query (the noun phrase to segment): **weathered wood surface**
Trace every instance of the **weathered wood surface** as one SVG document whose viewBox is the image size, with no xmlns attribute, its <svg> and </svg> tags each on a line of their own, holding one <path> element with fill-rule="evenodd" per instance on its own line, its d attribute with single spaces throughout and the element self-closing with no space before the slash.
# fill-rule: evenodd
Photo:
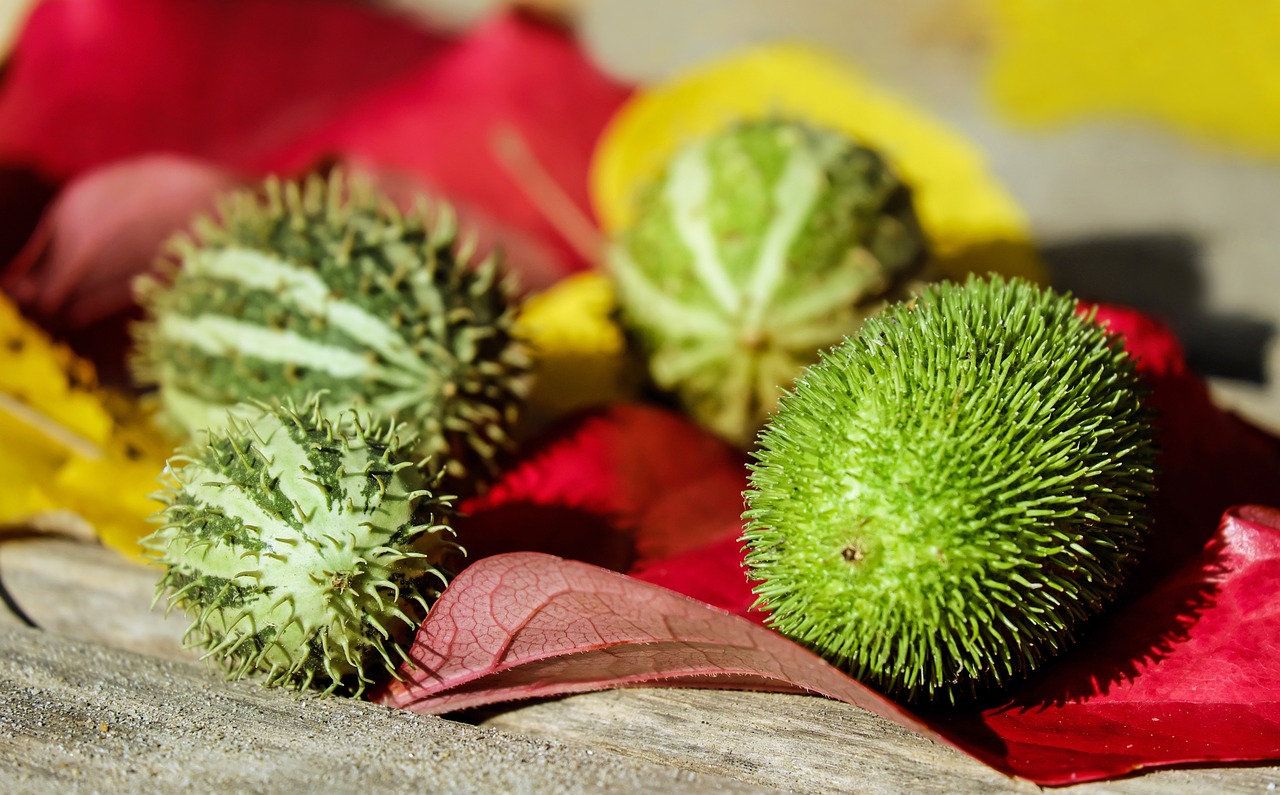
<svg viewBox="0 0 1280 795">
<path fill-rule="evenodd" d="M 273 793 L 588 792 L 763 792 L 761 787 L 554 740 L 526 738 L 346 699 L 300 696 L 248 682 L 228 683 L 195 666 L 74 641 L 32 629 L 0 627 L 0 791 L 7 793 L 269 792 Z"/>
<path fill-rule="evenodd" d="M 176 790 L 193 781 L 201 788 L 284 791 L 379 789 L 386 791 L 532 791 L 690 789 L 750 791 L 768 787 L 791 792 L 953 793 L 1036 792 L 1035 786 L 999 775 L 963 755 L 854 707 L 816 697 L 711 691 L 644 689 L 588 694 L 461 716 L 481 727 L 402 713 L 339 699 L 300 698 L 247 683 L 227 683 L 179 647 L 185 620 L 148 611 L 155 574 L 98 547 L 52 540 L 0 544 L 0 577 L 21 608 L 45 631 L 0 628 L 0 776 L 21 785 L 12 791 L 129 791 L 142 780 L 148 790 Z M 1272 791 L 1280 780 L 1280 767 L 1256 766 L 1154 772 L 1118 781 L 1067 788 L 1067 793 L 1235 793 Z"/>
</svg>

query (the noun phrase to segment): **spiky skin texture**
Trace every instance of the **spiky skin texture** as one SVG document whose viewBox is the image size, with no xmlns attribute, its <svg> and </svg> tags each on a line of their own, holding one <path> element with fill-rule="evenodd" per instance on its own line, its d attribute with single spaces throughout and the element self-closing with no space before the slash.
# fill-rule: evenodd
<svg viewBox="0 0 1280 795">
<path fill-rule="evenodd" d="M 171 461 L 160 529 L 142 541 L 166 569 L 157 589 L 157 600 L 167 591 L 170 608 L 181 607 L 193 618 L 186 640 L 189 646 L 207 648 L 207 656 L 225 662 L 234 679 L 256 670 L 266 672 L 268 684 L 299 688 L 327 683 L 329 689 L 359 693 L 374 677 L 370 665 L 395 670 L 388 650 L 420 621 L 445 578 L 438 564 L 454 548 L 447 526 L 448 498 L 433 497 L 428 477 L 392 430 L 367 428 L 353 411 L 333 425 L 313 402 L 303 408 L 254 406 Z"/>
<path fill-rule="evenodd" d="M 1077 312 L 1074 299 L 1020 282 L 970 280 L 965 286 L 939 285 L 865 323 L 859 336 L 828 352 L 798 380 L 761 436 L 747 494 L 746 565 L 773 626 L 865 682 L 895 697 L 917 702 L 961 702 L 1014 682 L 1070 644 L 1080 624 L 1107 607 L 1142 548 L 1154 485 L 1152 432 L 1138 377 L 1119 340 Z"/>
<path fill-rule="evenodd" d="M 224 427 L 229 409 L 246 401 L 289 397 L 298 402 L 323 391 L 331 417 L 351 406 L 388 421 L 408 423 L 420 435 L 422 453 L 460 482 L 472 474 L 495 474 L 494 456 L 506 447 L 519 403 L 527 390 L 528 353 L 511 334 L 514 309 L 494 258 L 473 266 L 466 245 L 459 246 L 453 212 L 442 204 L 433 218 L 425 205 L 405 215 L 366 182 L 335 173 L 327 180 L 314 176 L 301 183 L 268 180 L 260 189 L 235 192 L 222 200 L 217 219 L 197 222 L 194 239 L 182 235 L 173 243 L 167 278 L 140 280 L 138 293 L 148 317 L 136 330 L 135 370 L 143 384 L 156 384 L 163 418 L 192 437 L 201 429 Z"/>
<path fill-rule="evenodd" d="M 608 260 L 616 279 L 621 313 L 649 357 L 650 373 L 657 386 L 673 392 L 696 421 L 741 446 L 750 442 L 781 394 L 819 351 L 853 332 L 921 262 L 925 247 L 907 190 L 879 155 L 843 136 L 790 121 L 770 120 L 738 124 L 678 151 L 660 178 L 638 198 L 637 221 L 611 245 Z"/>
</svg>

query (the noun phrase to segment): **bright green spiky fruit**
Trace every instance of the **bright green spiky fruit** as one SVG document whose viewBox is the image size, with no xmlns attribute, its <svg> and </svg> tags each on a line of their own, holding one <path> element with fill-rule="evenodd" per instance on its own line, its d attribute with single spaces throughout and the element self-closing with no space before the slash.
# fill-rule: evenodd
<svg viewBox="0 0 1280 795">
<path fill-rule="evenodd" d="M 1138 377 L 1119 340 L 1077 312 L 1074 299 L 1021 282 L 971 280 L 964 286 L 941 284 L 865 323 L 860 334 L 825 355 L 798 380 L 761 436 L 747 496 L 747 567 L 773 626 L 867 683 L 906 701 L 957 702 L 991 692 L 1021 677 L 1071 643 L 1082 623 L 1107 607 L 1142 548 L 1154 486 L 1152 433 Z"/>
<path fill-rule="evenodd" d="M 138 328 L 135 368 L 142 383 L 157 385 L 162 417 L 188 434 L 225 425 L 228 409 L 245 401 L 290 397 L 297 402 L 322 391 L 332 416 L 352 405 L 377 417 L 412 425 L 434 466 L 447 466 L 450 477 L 492 473 L 494 455 L 506 445 L 520 400 L 527 390 L 528 352 L 512 335 L 513 310 L 495 258 L 475 265 L 457 239 L 453 211 L 441 204 L 433 216 L 424 205 L 403 214 L 366 182 L 335 173 L 327 180 L 313 176 L 303 183 L 268 181 L 259 189 L 234 192 L 221 202 L 217 220 L 197 222 L 195 241 L 182 235 L 174 243 L 168 278 L 141 280 L 138 293 L 149 317 Z"/>
<path fill-rule="evenodd" d="M 172 461 L 159 530 L 142 541 L 166 568 L 156 598 L 168 592 L 169 606 L 183 608 L 193 619 L 185 641 L 226 663 L 234 679 L 256 670 L 266 672 L 268 684 L 299 688 L 327 683 L 329 690 L 362 691 L 376 668 L 394 669 L 390 651 L 425 615 L 429 600 L 446 582 L 439 563 L 456 546 L 447 538 L 448 498 L 433 497 L 429 478 L 393 429 L 370 427 L 353 412 L 330 422 L 314 401 L 302 407 L 254 405 Z"/>
<path fill-rule="evenodd" d="M 648 355 L 651 375 L 657 386 L 673 392 L 697 421 L 729 440 L 744 445 L 750 441 L 784 390 L 821 349 L 837 343 L 883 305 L 883 299 L 902 285 L 922 259 L 925 247 L 907 189 L 879 155 L 839 134 L 790 121 L 770 120 L 738 124 L 678 151 L 659 179 L 638 198 L 637 221 L 612 244 L 608 259 L 615 276 L 621 313 Z"/>
</svg>

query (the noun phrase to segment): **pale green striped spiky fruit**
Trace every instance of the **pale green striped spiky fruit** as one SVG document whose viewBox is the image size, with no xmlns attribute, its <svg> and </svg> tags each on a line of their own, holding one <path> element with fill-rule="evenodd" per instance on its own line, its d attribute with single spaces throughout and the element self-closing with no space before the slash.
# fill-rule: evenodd
<svg viewBox="0 0 1280 795">
<path fill-rule="evenodd" d="M 747 565 L 773 626 L 864 681 L 892 695 L 915 701 L 960 701 L 1000 688 L 1025 674 L 1069 645 L 1081 624 L 1109 605 L 1143 546 L 1154 485 L 1152 432 L 1134 367 L 1117 339 L 1076 311 L 1075 300 L 1021 282 L 970 280 L 969 284 L 929 287 L 916 301 L 889 309 L 804 373 L 762 433 L 747 497 Z"/>
<path fill-rule="evenodd" d="M 448 498 L 433 495 L 428 477 L 392 429 L 369 427 L 352 411 L 331 423 L 313 402 L 303 407 L 254 405 L 170 462 L 161 528 L 142 542 L 166 568 L 156 598 L 169 591 L 169 606 L 182 608 L 194 618 L 185 641 L 227 664 L 233 679 L 262 670 L 268 684 L 299 688 L 327 683 L 329 690 L 360 691 L 374 679 L 369 665 L 395 670 L 389 650 L 426 615 L 428 600 L 446 583 L 439 562 L 456 547 L 447 537 Z"/>
<path fill-rule="evenodd" d="M 494 455 L 506 445 L 520 400 L 527 390 L 528 351 L 511 334 L 514 310 L 494 257 L 475 265 L 457 239 L 454 215 L 440 204 L 433 220 L 425 205 L 403 214 L 365 181 L 334 173 L 328 180 L 313 176 L 302 184 L 269 180 L 259 189 L 238 191 L 221 201 L 217 220 L 197 223 L 195 241 L 181 235 L 171 247 L 175 256 L 166 278 L 140 280 L 138 293 L 149 317 L 137 327 L 135 369 L 142 384 L 157 384 L 162 417 L 190 436 L 204 428 L 223 428 L 230 408 L 252 399 L 270 401 L 287 395 L 298 402 L 322 392 L 331 417 L 351 406 L 413 427 L 432 466 L 446 466 L 451 479 L 473 473 L 492 474 Z"/>
<path fill-rule="evenodd" d="M 615 276 L 622 315 L 648 354 L 652 379 L 661 388 L 673 391 L 696 421 L 734 442 L 746 445 L 800 370 L 817 359 L 817 350 L 836 344 L 882 306 L 884 298 L 902 285 L 924 257 L 924 242 L 906 188 L 879 155 L 839 134 L 788 121 L 770 120 L 738 124 L 713 137 L 688 145 L 674 156 L 659 179 L 640 196 L 634 225 L 620 233 L 607 257 Z"/>
</svg>

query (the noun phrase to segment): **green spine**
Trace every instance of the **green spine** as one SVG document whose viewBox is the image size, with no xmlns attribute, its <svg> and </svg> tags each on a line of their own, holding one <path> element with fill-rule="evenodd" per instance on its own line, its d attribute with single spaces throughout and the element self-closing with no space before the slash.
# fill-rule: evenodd
<svg viewBox="0 0 1280 795">
<path fill-rule="evenodd" d="M 838 343 L 904 285 L 924 257 L 925 244 L 906 188 L 878 154 L 841 135 L 790 121 L 766 120 L 739 124 L 678 151 L 657 181 L 639 196 L 635 223 L 614 241 L 607 259 L 616 278 L 621 314 L 649 356 L 651 377 L 660 388 L 673 391 L 696 420 L 726 438 L 745 446 L 753 437 L 782 392 L 821 349 Z"/>
<path fill-rule="evenodd" d="M 140 279 L 138 293 L 148 318 L 136 328 L 135 370 L 141 383 L 157 385 L 163 418 L 190 437 L 202 429 L 223 427 L 230 408 L 249 400 L 271 401 L 288 396 L 298 403 L 322 392 L 331 417 L 351 406 L 386 420 L 409 423 L 419 435 L 423 453 L 455 479 L 496 473 L 495 456 L 510 444 L 509 433 L 528 384 L 528 351 L 511 333 L 514 309 L 496 257 L 472 264 L 469 244 L 459 244 L 454 213 L 442 203 L 433 214 L 424 204 L 404 214 L 365 181 L 335 172 L 327 180 L 314 175 L 301 183 L 267 180 L 259 189 L 234 192 L 221 201 L 216 220 L 198 220 L 193 239 L 183 234 L 170 245 L 173 255 L 161 278 Z"/>
<path fill-rule="evenodd" d="M 745 513 L 748 569 L 772 626 L 888 694 L 913 701 L 965 701 L 1013 682 L 1071 644 L 1079 625 L 1109 605 L 1144 544 L 1153 479 L 1154 444 L 1137 374 L 1120 341 L 1077 311 L 1074 299 L 1023 283 L 970 279 L 966 286 L 940 285 L 866 323 L 859 336 L 834 349 L 800 378 L 760 437 Z"/>
<path fill-rule="evenodd" d="M 374 426 L 353 411 L 331 423 L 314 400 L 301 408 L 258 405 L 246 407 L 220 431 L 210 431 L 206 442 L 184 450 L 169 463 L 167 487 L 159 496 L 166 506 L 158 516 L 163 526 L 142 542 L 166 569 L 157 587 L 157 600 L 167 592 L 169 607 L 184 609 L 193 619 L 184 640 L 226 664 L 232 678 L 265 671 L 267 684 L 301 688 L 327 683 L 329 691 L 360 692 L 373 680 L 370 663 L 395 672 L 391 655 L 426 613 L 431 599 L 447 582 L 440 562 L 457 549 L 447 525 L 450 498 L 432 494 L 430 480 L 398 429 Z"/>
</svg>

